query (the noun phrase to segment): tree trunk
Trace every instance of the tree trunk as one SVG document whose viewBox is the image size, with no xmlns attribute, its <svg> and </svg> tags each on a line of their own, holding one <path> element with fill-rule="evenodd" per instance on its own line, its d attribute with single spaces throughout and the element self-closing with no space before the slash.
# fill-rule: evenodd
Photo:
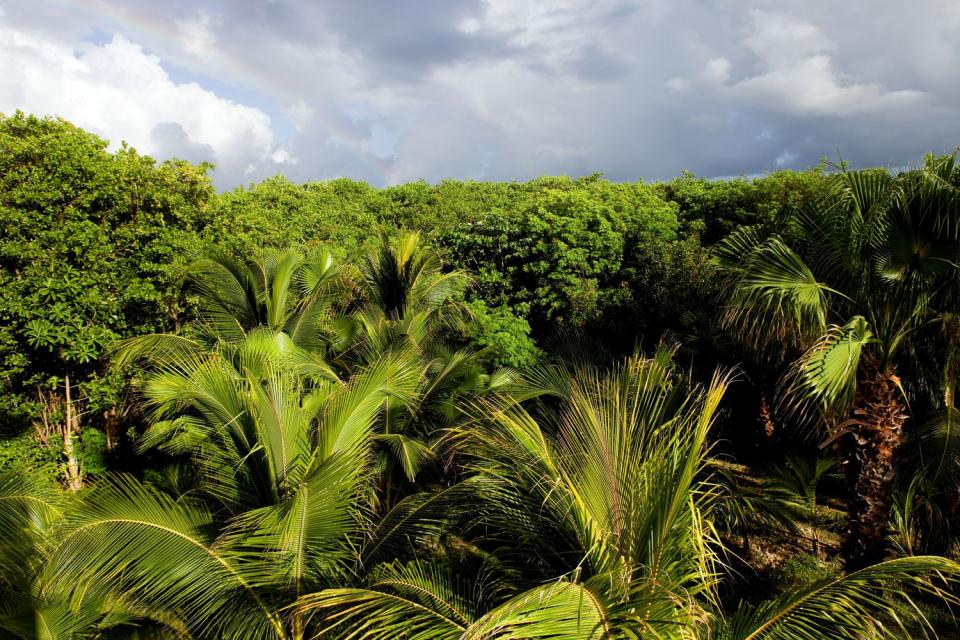
<svg viewBox="0 0 960 640">
<path fill-rule="evenodd" d="M 118 435 L 121 419 L 116 405 L 113 405 L 103 414 L 104 422 L 105 445 L 107 452 L 112 452 L 116 447 L 118 439 Z"/>
<path fill-rule="evenodd" d="M 883 560 L 886 554 L 887 533 L 895 473 L 895 459 L 903 438 L 903 427 L 907 417 L 901 391 L 892 367 L 882 371 L 876 363 L 868 363 L 855 399 L 852 418 L 847 424 L 851 426 L 851 434 L 847 436 L 846 472 L 851 491 L 848 506 L 848 525 L 844 533 L 842 552 L 846 571 L 854 571 Z"/>
<path fill-rule="evenodd" d="M 753 555 L 751 541 L 749 534 L 745 528 L 741 538 L 741 557 L 748 563 L 753 560 Z"/>
<path fill-rule="evenodd" d="M 78 421 L 73 410 L 70 381 L 69 376 L 65 376 L 66 412 L 63 430 L 63 445 L 64 453 L 67 459 L 66 468 L 66 478 L 67 488 L 72 491 L 77 491 L 82 488 L 83 481 L 82 474 L 74 445 L 73 437 Z"/>
</svg>

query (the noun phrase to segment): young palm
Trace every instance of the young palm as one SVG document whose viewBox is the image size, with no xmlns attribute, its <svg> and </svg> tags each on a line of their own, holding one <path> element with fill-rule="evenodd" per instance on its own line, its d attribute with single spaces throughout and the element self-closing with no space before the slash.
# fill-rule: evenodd
<svg viewBox="0 0 960 640">
<path fill-rule="evenodd" d="M 885 535 L 890 509 L 895 462 L 908 414 L 900 360 L 908 346 L 936 326 L 929 321 L 948 309 L 960 283 L 957 257 L 960 253 L 960 192 L 955 185 L 954 158 L 930 158 L 923 170 L 894 177 L 883 171 L 841 172 L 834 180 L 834 190 L 797 216 L 800 240 L 794 250 L 779 236 L 764 238 L 754 229 L 739 230 L 717 248 L 716 261 L 727 281 L 724 322 L 760 353 L 786 348 L 802 350 L 785 378 L 780 406 L 806 419 L 811 407 L 830 431 L 830 440 L 839 443 L 850 482 L 849 523 L 843 551 L 849 569 L 862 568 L 885 557 Z"/>
<path fill-rule="evenodd" d="M 551 375 L 561 408 L 532 412 L 515 404 L 478 403 L 477 425 L 453 434 L 458 445 L 469 457 L 473 476 L 457 489 L 471 500 L 473 541 L 448 534 L 420 537 L 420 557 L 406 562 L 388 562 L 372 570 L 363 586 L 325 590 L 302 597 L 295 609 L 311 619 L 317 638 L 478 640 L 484 638 L 600 640 L 647 638 L 712 638 L 728 640 L 854 638 L 872 628 L 872 611 L 894 612 L 894 599 L 904 587 L 924 587 L 922 576 L 936 570 L 957 570 L 950 562 L 935 558 L 900 559 L 838 580 L 824 581 L 757 607 L 742 606 L 730 619 L 717 614 L 712 550 L 716 548 L 710 518 L 716 494 L 710 481 L 707 434 L 727 381 L 718 376 L 707 390 L 689 389 L 678 376 L 666 350 L 652 359 L 631 358 L 608 374 L 590 370 L 577 371 L 572 379 Z"/>
<path fill-rule="evenodd" d="M 227 341 L 242 339 L 249 331 L 265 327 L 274 332 L 284 332 L 300 347 L 315 350 L 323 344 L 320 340 L 329 329 L 330 311 L 335 301 L 342 301 L 345 293 L 351 286 L 351 277 L 348 269 L 336 260 L 328 250 L 320 248 L 305 252 L 295 247 L 282 251 L 269 249 L 261 252 L 252 259 L 240 261 L 227 254 L 214 254 L 192 264 L 188 272 L 188 283 L 199 296 L 200 323 L 217 337 Z"/>
<path fill-rule="evenodd" d="M 366 302 L 380 309 L 385 316 L 391 319 L 399 319 L 414 313 L 426 311 L 438 313 L 461 293 L 469 282 L 468 275 L 459 271 L 444 272 L 439 256 L 424 245 L 418 232 L 404 232 L 392 237 L 383 237 L 378 247 L 366 259 L 361 269 L 363 294 Z"/>
<path fill-rule="evenodd" d="M 123 341 L 114 348 L 115 364 L 124 365 L 142 358 L 159 360 L 204 354 L 219 344 L 241 343 L 253 332 L 269 332 L 285 343 L 319 358 L 341 339 L 336 321 L 338 314 L 337 305 L 348 303 L 352 286 L 351 270 L 336 260 L 328 250 L 320 248 L 305 252 L 296 247 L 283 251 L 268 249 L 245 261 L 225 253 L 213 253 L 192 263 L 187 270 L 187 289 L 195 295 L 198 315 L 193 322 L 172 334 L 148 334 Z"/>
<path fill-rule="evenodd" d="M 824 504 L 820 490 L 823 481 L 835 467 L 836 461 L 828 457 L 804 457 L 797 455 L 788 455 L 782 466 L 773 467 L 770 471 L 770 478 L 765 488 L 795 519 L 808 521 L 813 554 L 818 554 L 820 550 L 820 528 L 843 520 L 843 512 Z"/>
<path fill-rule="evenodd" d="M 418 232 L 405 232 L 392 236 L 384 236 L 359 267 L 358 305 L 352 314 L 353 342 L 337 360 L 361 364 L 398 350 L 412 354 L 418 359 L 421 372 L 419 387 L 409 403 L 393 397 L 386 401 L 378 436 L 378 458 L 381 478 L 379 496 L 381 512 L 391 509 L 415 480 L 422 467 L 438 459 L 436 440 L 441 432 L 457 423 L 462 417 L 457 400 L 498 389 L 513 379 L 511 372 L 501 371 L 488 375 L 473 352 L 452 349 L 446 344 L 449 333 L 454 333 L 470 320 L 462 300 L 471 279 L 461 271 L 444 271 L 440 256 L 424 244 Z"/>
<path fill-rule="evenodd" d="M 650 634 L 673 638 L 705 616 L 714 580 L 709 528 L 703 525 L 703 508 L 710 500 L 711 488 L 699 479 L 707 452 L 706 435 L 726 382 L 718 378 L 709 390 L 687 395 L 675 376 L 668 351 L 653 359 L 633 358 L 608 375 L 588 369 L 554 388 L 562 395 L 563 409 L 534 414 L 515 403 L 477 402 L 475 423 L 452 434 L 473 475 L 467 482 L 481 520 L 473 525 L 487 532 L 474 552 L 488 558 L 474 576 L 458 578 L 447 562 L 426 558 L 404 565 L 392 564 L 376 571 L 365 588 L 327 590 L 300 600 L 300 611 L 313 614 L 323 632 L 335 637 L 392 638 L 600 638 Z"/>
<path fill-rule="evenodd" d="M 175 498 L 125 477 L 114 478 L 95 487 L 67 519 L 51 562 L 52 572 L 71 586 L 71 597 L 79 601 L 92 585 L 106 584 L 123 597 L 161 614 L 172 623 L 199 637 L 302 637 L 304 630 L 300 620 L 281 611 L 301 593 L 340 582 L 353 568 L 356 547 L 362 542 L 370 512 L 366 499 L 372 445 L 379 413 L 388 397 L 406 398 L 417 386 L 419 370 L 402 354 L 390 354 L 344 382 L 330 376 L 310 355 L 265 328 L 250 331 L 242 341 L 223 343 L 207 354 L 166 355 L 148 362 L 142 390 L 149 426 L 140 444 L 145 449 L 156 447 L 190 461 L 197 479 L 195 490 Z"/>
<path fill-rule="evenodd" d="M 418 233 L 407 232 L 391 237 L 383 236 L 378 246 L 360 266 L 359 291 L 361 299 L 360 309 L 353 315 L 358 328 L 356 350 L 360 358 L 374 357 L 388 349 L 400 347 L 413 347 L 428 353 L 445 330 L 459 326 L 464 319 L 464 307 L 460 302 L 470 278 L 461 271 L 444 272 L 440 256 L 424 245 Z"/>
<path fill-rule="evenodd" d="M 200 294 L 201 318 L 191 337 L 171 335 L 143 337 L 120 346 L 118 360 L 141 362 L 140 387 L 148 428 L 139 445 L 145 450 L 157 448 L 190 462 L 195 488 L 174 498 L 128 478 L 115 478 L 95 488 L 68 519 L 51 563 L 55 576 L 69 576 L 69 597 L 79 601 L 93 584 L 109 584 L 116 592 L 161 612 L 171 627 L 206 637 L 300 637 L 305 631 L 299 616 L 283 613 L 281 608 L 302 593 L 346 580 L 357 567 L 357 548 L 365 547 L 375 504 L 369 489 L 376 470 L 372 456 L 377 441 L 394 449 L 410 477 L 416 472 L 418 451 L 384 427 L 410 421 L 408 416 L 441 413 L 473 372 L 466 355 L 424 361 L 422 351 L 404 340 L 336 373 L 328 366 L 315 339 L 331 321 L 330 308 L 348 306 L 348 295 L 329 295 L 340 282 L 329 261 L 310 262 L 297 252 L 273 253 L 243 265 L 223 257 L 194 264 L 193 285 Z M 417 512 L 407 501 L 384 521 L 416 522 Z M 372 536 L 383 550 L 394 541 L 375 527 Z"/>
</svg>

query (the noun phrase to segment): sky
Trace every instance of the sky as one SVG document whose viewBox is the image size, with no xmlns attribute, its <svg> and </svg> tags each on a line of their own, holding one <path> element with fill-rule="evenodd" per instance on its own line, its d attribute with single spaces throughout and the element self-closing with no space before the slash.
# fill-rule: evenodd
<svg viewBox="0 0 960 640">
<path fill-rule="evenodd" d="M 502 0 L 0 0 L 0 113 L 25 112 L 61 116 L 109 140 L 114 149 L 123 141 L 160 160 L 174 157 L 214 163 L 216 185 L 224 190 L 280 174 L 298 182 L 344 176 L 382 185 L 425 179 L 526 180 L 543 174 L 575 176 L 599 172 L 614 180 L 665 179 L 687 170 L 709 177 L 761 174 L 779 169 L 813 167 L 823 158 L 859 166 L 915 165 L 927 151 L 950 152 L 960 143 L 960 0 L 558 0 L 554 1 Z"/>
</svg>

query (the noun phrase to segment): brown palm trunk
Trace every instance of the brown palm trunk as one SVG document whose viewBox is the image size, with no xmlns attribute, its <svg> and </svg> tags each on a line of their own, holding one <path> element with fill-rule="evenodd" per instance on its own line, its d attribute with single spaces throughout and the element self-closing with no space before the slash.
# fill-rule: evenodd
<svg viewBox="0 0 960 640">
<path fill-rule="evenodd" d="M 842 549 L 845 567 L 850 572 L 883 560 L 886 554 L 887 532 L 895 473 L 895 459 L 903 438 L 903 427 L 907 417 L 901 391 L 892 368 L 882 369 L 875 362 L 868 362 L 855 400 L 852 418 L 848 423 L 852 431 L 845 444 L 846 471 L 851 493 L 848 504 L 848 525 L 845 531 Z"/>
</svg>

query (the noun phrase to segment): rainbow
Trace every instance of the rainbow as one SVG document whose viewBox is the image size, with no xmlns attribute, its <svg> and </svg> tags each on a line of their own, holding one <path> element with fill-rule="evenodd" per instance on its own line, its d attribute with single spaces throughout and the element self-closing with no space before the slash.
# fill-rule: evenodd
<svg viewBox="0 0 960 640">
<path fill-rule="evenodd" d="M 155 16 L 136 12 L 125 6 L 112 4 L 102 0 L 50 0 L 49 3 L 70 11 L 89 16 L 94 24 L 104 26 L 104 31 L 113 31 L 142 46 L 157 51 L 187 51 L 188 47 L 182 31 L 174 21 L 161 19 Z M 291 104 L 297 98 L 277 88 L 271 75 L 265 71 L 237 64 L 234 58 L 218 51 L 212 53 L 207 59 L 228 84 L 234 84 L 277 100 L 281 104 Z M 343 125 L 335 118 L 324 116 L 323 110 L 315 110 L 313 117 L 333 139 L 353 150 L 384 184 L 390 183 L 389 159 L 380 158 L 369 151 L 367 145 L 369 141 L 357 135 L 353 129 Z"/>
</svg>

